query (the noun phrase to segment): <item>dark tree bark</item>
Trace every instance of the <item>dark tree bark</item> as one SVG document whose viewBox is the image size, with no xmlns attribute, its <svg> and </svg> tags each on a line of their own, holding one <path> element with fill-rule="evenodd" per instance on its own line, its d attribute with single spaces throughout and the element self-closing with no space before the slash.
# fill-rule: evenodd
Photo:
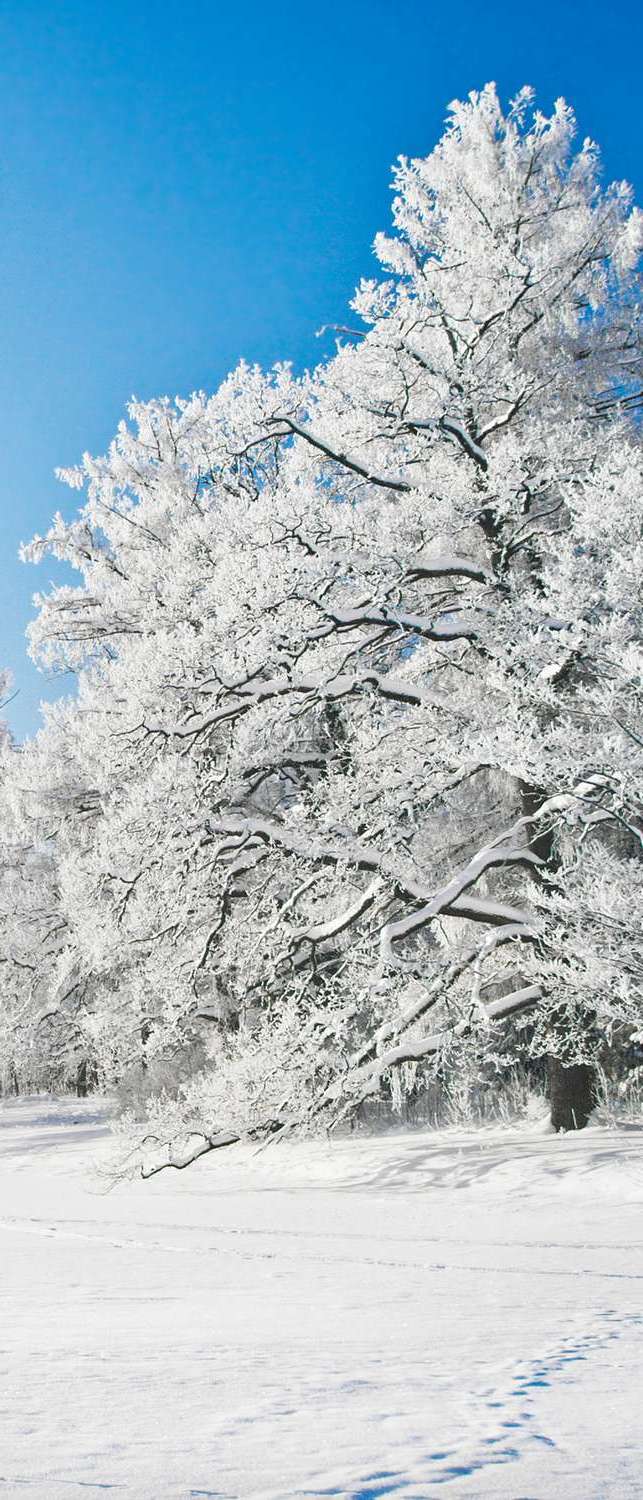
<svg viewBox="0 0 643 1500">
<path fill-rule="evenodd" d="M 566 1066 L 557 1058 L 548 1056 L 549 1089 L 552 1126 L 556 1132 L 579 1130 L 585 1127 L 596 1101 L 596 1075 L 594 1067 L 588 1063 L 579 1063 Z"/>
<path fill-rule="evenodd" d="M 549 1054 L 546 1058 L 551 1125 L 556 1132 L 579 1130 L 585 1127 L 596 1101 L 597 1091 L 597 1075 L 595 1067 L 589 1062 L 566 1064 L 556 1056 Z M 530 838 L 530 847 L 546 864 L 550 874 L 560 866 L 552 831 L 546 828 Z M 523 815 L 530 816 L 536 812 L 545 794 L 543 790 L 521 783 L 521 800 Z M 566 1041 L 566 1021 L 563 1009 L 557 1018 L 557 1029 L 563 1053 Z M 588 1031 L 593 1025 L 595 1015 L 587 1013 Z"/>
<path fill-rule="evenodd" d="M 97 1081 L 97 1074 L 95 1066 L 90 1060 L 85 1058 L 81 1060 L 78 1066 L 76 1078 L 76 1093 L 78 1098 L 85 1098 L 96 1087 Z"/>
</svg>

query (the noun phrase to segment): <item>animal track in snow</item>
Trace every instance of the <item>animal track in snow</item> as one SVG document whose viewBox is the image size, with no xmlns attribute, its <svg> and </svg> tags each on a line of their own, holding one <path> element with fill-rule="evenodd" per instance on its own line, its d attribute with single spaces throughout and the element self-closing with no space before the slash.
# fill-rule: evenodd
<svg viewBox="0 0 643 1500">
<path fill-rule="evenodd" d="M 537 1358 L 516 1362 L 508 1385 L 471 1396 L 477 1407 L 476 1419 L 480 1435 L 471 1434 L 459 1445 L 428 1451 L 425 1456 L 426 1472 L 421 1481 L 400 1471 L 381 1471 L 363 1477 L 354 1486 L 326 1489 L 318 1494 L 341 1500 L 378 1500 L 410 1490 L 414 1497 L 421 1493 L 421 1486 L 433 1490 L 470 1477 L 487 1469 L 519 1460 L 528 1445 L 534 1443 L 556 1448 L 555 1440 L 537 1428 L 536 1400 L 540 1390 L 550 1388 L 568 1367 L 581 1362 L 619 1338 L 628 1328 L 643 1328 L 643 1316 L 636 1314 L 622 1316 L 610 1309 L 599 1315 L 595 1329 L 582 1334 L 571 1334 Z"/>
</svg>

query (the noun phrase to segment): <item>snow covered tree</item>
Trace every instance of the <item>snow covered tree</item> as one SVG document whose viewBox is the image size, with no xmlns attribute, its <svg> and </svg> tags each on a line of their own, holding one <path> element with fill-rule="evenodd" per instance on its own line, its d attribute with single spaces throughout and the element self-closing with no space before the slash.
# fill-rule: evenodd
<svg viewBox="0 0 643 1500">
<path fill-rule="evenodd" d="M 588 1118 L 596 1042 L 616 1027 L 641 1029 L 640 937 L 633 893 L 641 890 L 640 730 L 641 334 L 636 276 L 642 224 L 625 183 L 601 189 L 596 146 L 574 149 L 575 119 L 563 101 L 545 119 L 524 89 L 505 115 L 492 86 L 452 106 L 444 138 L 428 158 L 398 164 L 393 235 L 375 242 L 387 279 L 362 283 L 354 302 L 358 326 L 341 331 L 334 356 L 306 377 L 240 366 L 214 396 L 133 405 L 108 454 L 62 476 L 89 493 L 79 518 L 29 545 L 31 559 L 51 550 L 78 569 L 82 582 L 42 598 L 32 646 L 39 659 L 78 671 L 79 699 L 50 715 L 37 754 L 61 767 L 75 792 L 56 812 L 58 879 L 68 958 L 84 996 L 76 1012 L 105 1080 L 129 1066 L 190 1059 L 191 1076 L 150 1102 L 150 1133 L 184 1142 L 158 1158 L 180 1164 L 237 1137 L 341 1121 L 372 1095 L 415 1088 L 423 1069 L 463 1048 L 498 1050 L 508 1020 L 551 1065 L 558 1125 L 571 1128 Z"/>
<path fill-rule="evenodd" d="M 3 1089 L 23 1090 L 70 1085 L 86 1058 L 75 1017 L 77 992 L 71 975 L 76 962 L 59 898 L 59 854 L 56 809 L 68 811 L 68 799 L 56 784 L 51 754 L 42 755 L 45 738 L 21 748 L 7 738 L 0 754 L 0 962 L 2 966 L 2 1005 L 0 1009 L 0 1078 Z"/>
</svg>

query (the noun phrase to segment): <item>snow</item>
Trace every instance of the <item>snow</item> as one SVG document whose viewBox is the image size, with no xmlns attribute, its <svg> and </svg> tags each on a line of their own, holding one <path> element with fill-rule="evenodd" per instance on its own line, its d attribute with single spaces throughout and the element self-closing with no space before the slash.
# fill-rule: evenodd
<svg viewBox="0 0 643 1500">
<path fill-rule="evenodd" d="M 33 1495 L 42 1500 L 109 1492 L 136 1500 L 289 1500 L 293 1497 L 369 1500 L 389 1495 L 416 1500 L 438 1493 L 517 1500 L 624 1500 L 641 1494 L 640 1392 L 643 1387 L 642 1128 L 591 1128 L 576 1137 L 554 1137 L 532 1128 L 409 1132 L 283 1144 L 258 1151 L 240 1145 L 177 1173 L 109 1188 L 99 1170 L 113 1149 L 103 1111 L 97 1102 L 40 1098 L 0 1103 L 0 1498 Z"/>
</svg>

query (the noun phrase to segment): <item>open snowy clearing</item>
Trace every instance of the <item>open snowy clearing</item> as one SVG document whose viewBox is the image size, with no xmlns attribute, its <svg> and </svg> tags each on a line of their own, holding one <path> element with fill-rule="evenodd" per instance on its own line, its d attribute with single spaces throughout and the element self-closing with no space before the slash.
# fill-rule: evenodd
<svg viewBox="0 0 643 1500">
<path fill-rule="evenodd" d="M 643 1493 L 640 1411 L 643 1384 L 643 1129 L 590 1130 L 574 1138 L 505 1131 L 417 1133 L 289 1145 L 254 1154 L 245 1149 L 207 1158 L 188 1171 L 106 1190 L 95 1168 L 113 1147 L 97 1103 L 42 1098 L 0 1104 L 0 1497 L 34 1495 L 44 1500 L 111 1491 L 132 1500 L 288 1500 L 292 1496 L 364 1500 L 390 1495 L 416 1500 L 435 1493 L 520 1500 L 625 1500 Z"/>
</svg>

